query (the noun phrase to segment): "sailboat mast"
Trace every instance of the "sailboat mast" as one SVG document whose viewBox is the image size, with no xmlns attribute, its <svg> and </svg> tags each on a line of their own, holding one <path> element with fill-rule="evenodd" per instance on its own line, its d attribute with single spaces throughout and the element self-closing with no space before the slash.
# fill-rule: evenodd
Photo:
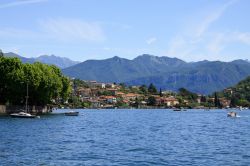
<svg viewBox="0 0 250 166">
<path fill-rule="evenodd" d="M 25 111 L 28 112 L 28 96 L 29 98 L 28 93 L 28 83 L 27 81 L 26 88 L 26 106 Z"/>
</svg>

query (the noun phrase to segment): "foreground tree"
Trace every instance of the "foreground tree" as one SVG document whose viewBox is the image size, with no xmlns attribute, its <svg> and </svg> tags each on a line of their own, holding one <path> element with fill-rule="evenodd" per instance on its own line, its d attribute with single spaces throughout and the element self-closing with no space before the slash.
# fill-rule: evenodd
<svg viewBox="0 0 250 166">
<path fill-rule="evenodd" d="M 57 67 L 53 66 L 46 65 L 41 63 L 27 64 L 22 64 L 20 60 L 15 58 L 0 57 L 0 77 L 1 75 L 0 84 L 0 103 L 4 104 L 7 102 L 14 105 L 19 104 L 23 104 L 25 100 L 26 92 L 26 85 L 28 85 L 29 91 L 29 104 L 36 105 L 44 105 L 48 104 L 52 102 L 52 100 L 63 99 L 65 100 L 68 96 L 70 92 L 70 84 L 68 79 L 62 75 L 61 71 Z"/>
</svg>

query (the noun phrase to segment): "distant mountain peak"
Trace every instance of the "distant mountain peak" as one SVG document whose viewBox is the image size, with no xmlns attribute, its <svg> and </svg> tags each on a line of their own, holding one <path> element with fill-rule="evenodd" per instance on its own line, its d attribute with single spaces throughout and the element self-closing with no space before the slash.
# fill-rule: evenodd
<svg viewBox="0 0 250 166">
<path fill-rule="evenodd" d="M 246 65 L 241 65 L 244 61 L 227 62 L 213 61 L 204 61 L 188 63 L 180 59 L 163 56 L 161 57 L 148 54 L 143 54 L 131 60 L 130 60 L 116 56 L 102 60 L 91 60 L 63 69 L 63 73 L 71 77 L 78 78 L 85 80 L 96 80 L 102 82 L 124 82 L 130 85 L 154 84 L 159 88 L 171 90 L 178 90 L 178 88 L 184 87 L 192 91 L 203 94 L 208 94 L 217 91 L 234 84 L 246 76 L 250 74 L 250 64 Z"/>
<path fill-rule="evenodd" d="M 28 58 L 24 57 L 12 52 L 7 52 L 9 53 L 4 53 L 5 56 L 10 57 L 16 57 L 20 59 L 23 63 L 29 63 L 40 62 L 52 65 L 55 65 L 59 67 L 60 68 L 64 68 L 72 66 L 80 62 L 74 61 L 73 61 L 68 58 L 56 56 L 52 54 L 53 55 L 42 55 L 36 58 Z"/>
<path fill-rule="evenodd" d="M 238 59 L 236 60 L 231 61 L 231 63 L 244 64 L 249 63 L 249 61 L 247 60 Z"/>
<path fill-rule="evenodd" d="M 115 56 L 109 59 L 116 60 L 125 59 L 118 56 Z"/>
<path fill-rule="evenodd" d="M 22 57 L 16 53 L 12 52 L 7 52 L 9 53 L 4 53 L 5 56 L 10 57 Z"/>
<path fill-rule="evenodd" d="M 147 54 L 143 54 L 141 55 L 140 55 L 135 58 L 134 57 L 134 61 L 136 59 L 147 59 L 154 58 L 158 57 L 153 55 Z"/>
<path fill-rule="evenodd" d="M 115 56 L 113 57 L 105 60 L 111 61 L 118 62 L 131 61 L 125 58 L 122 58 L 118 56 Z"/>
</svg>

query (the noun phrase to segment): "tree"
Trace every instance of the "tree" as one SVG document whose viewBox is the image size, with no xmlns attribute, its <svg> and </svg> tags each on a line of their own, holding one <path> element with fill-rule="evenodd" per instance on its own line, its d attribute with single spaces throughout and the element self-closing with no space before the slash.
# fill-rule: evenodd
<svg viewBox="0 0 250 166">
<path fill-rule="evenodd" d="M 132 105 L 133 107 L 138 108 L 140 104 L 140 101 L 136 96 L 135 101 Z"/>
<path fill-rule="evenodd" d="M 24 86 L 23 82 L 24 83 L 23 79 L 24 75 L 22 68 L 22 64 L 21 61 L 17 58 L 10 58 L 0 57 L 0 103 L 4 104 L 8 101 L 10 100 L 11 101 L 14 103 L 16 103 L 16 101 L 22 101 L 22 98 L 25 94 L 23 90 L 24 89 L 26 89 L 26 83 Z"/>
<path fill-rule="evenodd" d="M 148 88 L 148 92 L 152 94 L 156 94 L 157 92 L 157 90 L 155 86 L 151 83 Z"/>
<path fill-rule="evenodd" d="M 231 97 L 230 103 L 230 107 L 236 107 L 239 99 L 234 95 Z"/>
<path fill-rule="evenodd" d="M 161 98 L 163 96 L 161 88 L 160 87 L 160 91 L 159 94 Z"/>
<path fill-rule="evenodd" d="M 0 57 L 3 57 L 4 55 L 1 49 L 0 50 Z"/>
<path fill-rule="evenodd" d="M 250 106 L 250 102 L 249 102 L 245 99 L 240 99 L 239 102 L 239 106 L 248 107 Z"/>
<path fill-rule="evenodd" d="M 207 101 L 206 96 L 201 95 L 203 96 L 201 96 L 201 101 L 202 103 L 206 103 Z"/>
<path fill-rule="evenodd" d="M 198 95 L 192 92 L 191 92 L 188 90 L 184 88 L 180 88 L 179 91 L 179 95 L 186 99 L 193 101 L 196 101 L 198 97 Z"/>
<path fill-rule="evenodd" d="M 126 84 L 124 83 L 123 83 L 118 84 L 122 87 L 121 88 L 125 89 L 126 88 Z"/>
<path fill-rule="evenodd" d="M 218 97 L 217 92 L 215 92 L 214 97 L 214 106 L 217 107 L 221 107 L 220 101 Z"/>
<path fill-rule="evenodd" d="M 40 105 L 42 106 L 51 103 L 53 98 L 55 100 L 60 98 L 62 99 L 66 99 L 70 92 L 70 87 L 69 80 L 63 76 L 60 69 L 55 66 L 51 65 L 47 65 L 37 62 L 33 64 L 23 64 L 18 58 L 0 57 L 0 77 L 1 75 L 0 84 L 0 103 L 4 104 L 7 102 L 14 105 L 23 104 L 25 100 L 26 92 L 26 86 L 28 83 L 29 93 L 29 104 L 34 105 Z"/>
<path fill-rule="evenodd" d="M 154 96 L 150 96 L 148 99 L 148 104 L 149 106 L 153 106 L 156 105 L 156 100 Z"/>
<path fill-rule="evenodd" d="M 145 85 L 143 85 L 139 87 L 139 91 L 140 90 L 142 94 L 147 94 L 148 92 L 148 87 Z"/>
<path fill-rule="evenodd" d="M 64 77 L 62 77 L 62 82 L 63 88 L 62 86 L 61 94 L 60 95 L 64 103 L 66 101 L 68 97 L 71 92 L 70 80 L 68 78 Z"/>
</svg>

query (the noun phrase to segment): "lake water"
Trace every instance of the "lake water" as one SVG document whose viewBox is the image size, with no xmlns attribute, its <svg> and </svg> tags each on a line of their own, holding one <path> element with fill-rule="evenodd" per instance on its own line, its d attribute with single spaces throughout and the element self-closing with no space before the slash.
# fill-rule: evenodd
<svg viewBox="0 0 250 166">
<path fill-rule="evenodd" d="M 209 166 L 222 165 L 250 165 L 250 111 L 243 111 L 239 112 L 240 117 L 236 118 L 227 118 L 225 110 L 203 111 L 191 110 L 184 112 L 175 112 L 168 110 L 79 110 L 81 114 L 77 117 L 69 117 L 62 114 L 42 116 L 40 119 L 18 119 L 7 117 L 0 117 L 0 165 L 6 166 L 19 165 L 70 165 L 127 165 L 131 166 L 150 165 L 205 165 Z M 61 112 L 66 110 L 58 110 Z"/>
</svg>

